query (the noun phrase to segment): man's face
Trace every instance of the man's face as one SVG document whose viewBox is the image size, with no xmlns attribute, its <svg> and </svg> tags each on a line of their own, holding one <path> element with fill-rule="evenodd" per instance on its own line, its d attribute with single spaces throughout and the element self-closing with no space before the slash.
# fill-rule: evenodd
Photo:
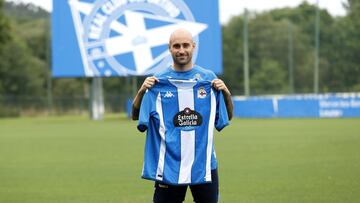
<svg viewBox="0 0 360 203">
<path fill-rule="evenodd" d="M 192 40 L 187 37 L 177 37 L 171 41 L 169 45 L 169 49 L 172 56 L 173 60 L 175 64 L 181 67 L 188 65 L 192 63 L 192 57 L 195 46 L 195 44 Z"/>
</svg>

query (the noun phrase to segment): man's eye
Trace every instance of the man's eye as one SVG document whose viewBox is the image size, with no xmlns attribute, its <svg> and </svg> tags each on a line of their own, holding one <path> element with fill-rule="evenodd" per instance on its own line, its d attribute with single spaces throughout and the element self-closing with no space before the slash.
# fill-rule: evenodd
<svg viewBox="0 0 360 203">
<path fill-rule="evenodd" d="M 174 47 L 172 48 L 179 49 L 180 47 L 180 45 L 176 44 L 172 46 Z"/>
<path fill-rule="evenodd" d="M 184 44 L 183 47 L 185 48 L 189 48 L 190 46 L 190 44 Z"/>
</svg>

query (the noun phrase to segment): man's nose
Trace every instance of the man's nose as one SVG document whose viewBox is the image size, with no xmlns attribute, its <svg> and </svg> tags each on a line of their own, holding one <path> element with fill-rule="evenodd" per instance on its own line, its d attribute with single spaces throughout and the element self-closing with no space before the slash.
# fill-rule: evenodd
<svg viewBox="0 0 360 203">
<path fill-rule="evenodd" d="M 184 47 L 181 46 L 179 49 L 179 53 L 184 53 L 185 51 Z"/>
</svg>

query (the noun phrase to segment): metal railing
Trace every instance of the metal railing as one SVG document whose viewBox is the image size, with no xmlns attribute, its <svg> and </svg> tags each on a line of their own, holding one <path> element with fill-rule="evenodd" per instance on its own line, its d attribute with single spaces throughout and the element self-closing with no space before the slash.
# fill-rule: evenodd
<svg viewBox="0 0 360 203">
<path fill-rule="evenodd" d="M 47 97 L 30 96 L 26 95 L 19 96 L 7 95 L 0 95 L 0 117 L 15 117 L 27 115 L 52 115 L 75 114 L 87 114 L 89 111 L 89 99 L 82 96 L 66 97 L 53 97 L 50 105 Z M 104 97 L 105 108 L 105 112 L 108 113 L 126 112 L 126 106 L 129 99 L 127 95 L 123 94 L 124 95 L 108 95 Z"/>
</svg>

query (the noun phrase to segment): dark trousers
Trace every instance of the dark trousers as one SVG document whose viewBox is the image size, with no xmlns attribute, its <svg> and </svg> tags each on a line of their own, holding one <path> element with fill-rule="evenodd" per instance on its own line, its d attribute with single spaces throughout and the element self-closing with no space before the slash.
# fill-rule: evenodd
<svg viewBox="0 0 360 203">
<path fill-rule="evenodd" d="M 212 181 L 211 183 L 200 184 L 196 185 L 189 185 L 193 198 L 194 198 L 194 202 L 199 203 L 217 203 L 219 194 L 219 187 L 218 174 L 216 169 L 211 171 Z M 187 189 L 188 185 L 184 185 L 179 186 L 171 185 L 164 184 L 160 182 L 155 182 L 155 190 L 153 199 L 154 203 L 182 203 L 185 199 Z"/>
</svg>

